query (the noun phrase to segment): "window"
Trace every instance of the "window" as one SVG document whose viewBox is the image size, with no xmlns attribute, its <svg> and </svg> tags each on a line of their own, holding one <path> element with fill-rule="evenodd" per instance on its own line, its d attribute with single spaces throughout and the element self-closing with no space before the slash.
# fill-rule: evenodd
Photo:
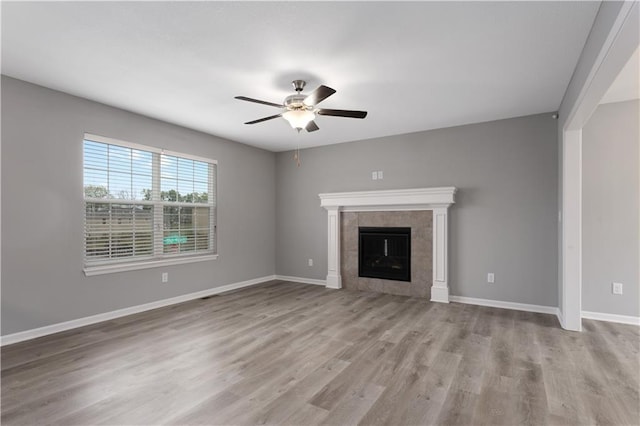
<svg viewBox="0 0 640 426">
<path fill-rule="evenodd" d="M 83 144 L 84 162 L 84 194 L 85 210 L 84 233 L 84 265 L 86 275 L 156 266 L 161 264 L 186 262 L 211 258 L 216 252 L 216 228 L 215 224 L 216 204 L 216 161 L 86 134 Z"/>
</svg>

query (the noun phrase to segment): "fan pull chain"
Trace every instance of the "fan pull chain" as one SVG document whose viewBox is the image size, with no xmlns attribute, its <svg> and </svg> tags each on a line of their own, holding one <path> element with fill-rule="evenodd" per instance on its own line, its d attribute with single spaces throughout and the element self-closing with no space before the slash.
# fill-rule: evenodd
<svg viewBox="0 0 640 426">
<path fill-rule="evenodd" d="M 298 168 L 299 168 L 301 164 L 300 159 L 299 147 L 300 143 L 300 133 L 301 129 L 297 129 L 298 133 L 296 150 L 294 152 L 294 159 L 296 162 Z"/>
</svg>

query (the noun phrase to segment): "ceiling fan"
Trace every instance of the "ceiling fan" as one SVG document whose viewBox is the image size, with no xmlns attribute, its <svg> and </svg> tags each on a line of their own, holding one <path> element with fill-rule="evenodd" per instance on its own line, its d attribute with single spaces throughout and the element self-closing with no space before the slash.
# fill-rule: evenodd
<svg viewBox="0 0 640 426">
<path fill-rule="evenodd" d="M 337 91 L 327 86 L 321 85 L 310 94 L 308 95 L 301 94 L 307 82 L 300 80 L 294 80 L 292 83 L 296 93 L 285 98 L 282 104 L 275 103 L 242 96 L 236 96 L 235 99 L 262 104 L 282 109 L 281 113 L 251 121 L 244 123 L 249 125 L 259 123 L 281 117 L 288 121 L 292 127 L 300 132 L 303 128 L 310 132 L 316 131 L 320 129 L 314 121 L 316 115 L 321 115 L 364 119 L 368 113 L 365 111 L 343 110 L 318 108 L 315 106 L 336 92 Z"/>
</svg>

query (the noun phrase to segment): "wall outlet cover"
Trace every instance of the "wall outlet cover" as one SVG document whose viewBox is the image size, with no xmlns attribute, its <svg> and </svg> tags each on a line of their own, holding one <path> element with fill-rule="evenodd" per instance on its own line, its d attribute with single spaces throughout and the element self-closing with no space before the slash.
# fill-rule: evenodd
<svg viewBox="0 0 640 426">
<path fill-rule="evenodd" d="M 167 283 L 168 281 L 168 274 L 169 273 L 165 272 L 163 273 L 162 274 L 162 283 Z"/>
<path fill-rule="evenodd" d="M 308 259 L 308 266 L 313 266 L 313 259 Z"/>
<path fill-rule="evenodd" d="M 375 171 L 373 172 L 372 173 L 372 180 L 377 180 L 378 178 L 377 172 Z"/>
<path fill-rule="evenodd" d="M 494 273 L 488 273 L 487 276 L 487 282 L 489 283 L 493 283 L 495 282 L 495 278 Z"/>
<path fill-rule="evenodd" d="M 382 180 L 383 178 L 383 171 L 378 171 L 377 174 L 379 180 Z"/>
</svg>

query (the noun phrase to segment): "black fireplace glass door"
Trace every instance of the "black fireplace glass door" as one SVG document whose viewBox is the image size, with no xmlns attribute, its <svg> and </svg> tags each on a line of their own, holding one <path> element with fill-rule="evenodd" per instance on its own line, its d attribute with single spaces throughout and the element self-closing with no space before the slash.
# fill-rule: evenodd
<svg viewBox="0 0 640 426">
<path fill-rule="evenodd" d="M 389 227 L 359 227 L 359 277 L 377 278 L 401 281 L 411 281 L 411 228 Z"/>
</svg>

